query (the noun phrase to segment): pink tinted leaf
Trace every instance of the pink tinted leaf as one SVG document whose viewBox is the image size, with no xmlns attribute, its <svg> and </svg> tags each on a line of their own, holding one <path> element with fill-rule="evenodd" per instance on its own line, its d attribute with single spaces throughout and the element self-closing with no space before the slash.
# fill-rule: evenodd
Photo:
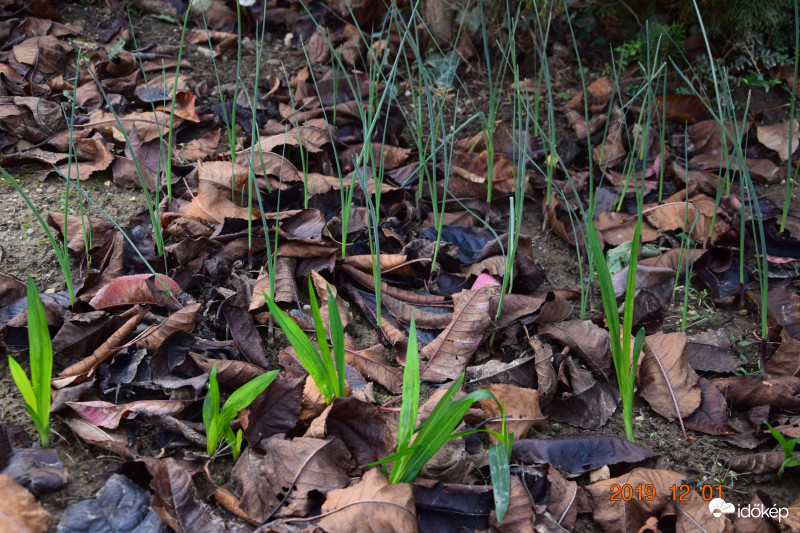
<svg viewBox="0 0 800 533">
<path fill-rule="evenodd" d="M 123 276 L 115 279 L 98 291 L 89 303 L 96 309 L 102 309 L 137 304 L 156 304 L 157 300 L 148 286 L 147 281 L 153 274 L 136 274 L 138 275 Z M 154 281 L 157 287 L 166 286 L 173 295 L 182 289 L 174 280 L 163 274 L 158 274 L 158 279 Z"/>
</svg>

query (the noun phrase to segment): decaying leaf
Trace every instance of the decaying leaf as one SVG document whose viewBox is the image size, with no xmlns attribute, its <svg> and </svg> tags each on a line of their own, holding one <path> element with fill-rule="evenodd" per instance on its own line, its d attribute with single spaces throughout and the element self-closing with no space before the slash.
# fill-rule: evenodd
<svg viewBox="0 0 800 533">
<path fill-rule="evenodd" d="M 9 476 L 4 474 L 0 474 L 0 529 L 9 532 L 15 532 L 46 533 L 52 521 L 51 515 L 39 505 L 32 494 Z"/>
<path fill-rule="evenodd" d="M 354 526 L 360 531 L 367 533 L 414 533 L 418 531 L 413 493 L 409 484 L 389 485 L 388 480 L 377 468 L 366 472 L 359 483 L 353 486 L 331 492 L 322 507 L 323 513 L 329 513 L 320 521 L 319 526 L 329 533 L 344 533 L 352 531 Z"/>
<path fill-rule="evenodd" d="M 639 376 L 641 387 L 641 395 L 650 405 L 653 410 L 670 420 L 687 417 L 700 406 L 701 390 L 698 384 L 699 377 L 688 364 L 685 353 L 688 340 L 684 333 L 676 333 L 664 334 L 660 332 L 646 338 L 640 363 Z M 676 404 L 680 412 L 676 413 Z"/>
<path fill-rule="evenodd" d="M 475 291 L 465 290 L 454 296 L 454 308 L 452 321 L 438 337 L 420 351 L 422 378 L 427 381 L 442 382 L 448 379 L 455 379 L 464 370 L 483 339 L 492 319 L 489 312 L 490 301 L 494 288 L 487 287 Z"/>
</svg>

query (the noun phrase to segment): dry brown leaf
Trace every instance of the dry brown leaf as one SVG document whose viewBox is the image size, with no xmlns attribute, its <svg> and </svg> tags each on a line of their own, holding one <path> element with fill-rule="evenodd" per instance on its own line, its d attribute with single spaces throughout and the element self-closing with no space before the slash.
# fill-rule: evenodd
<svg viewBox="0 0 800 533">
<path fill-rule="evenodd" d="M 594 520 L 605 531 L 611 533 L 637 533 L 650 516 L 659 516 L 673 501 L 671 486 L 681 484 L 683 475 L 667 470 L 637 468 L 629 473 L 619 477 L 598 482 L 585 487 L 591 495 L 594 502 Z M 615 490 L 614 485 L 636 487 L 653 486 L 656 495 L 651 502 L 647 499 L 634 497 L 627 500 L 620 497 L 612 498 Z"/>
<path fill-rule="evenodd" d="M 51 515 L 36 502 L 34 495 L 8 475 L 0 473 L 0 530 L 10 533 L 46 533 L 52 521 Z"/>
<path fill-rule="evenodd" d="M 386 307 L 391 314 L 396 318 L 406 324 L 410 324 L 412 313 L 415 321 L 416 327 L 435 329 L 443 329 L 452 321 L 452 312 L 445 312 L 439 313 L 416 308 L 410 304 L 394 298 L 384 293 L 381 297 L 381 304 Z"/>
<path fill-rule="evenodd" d="M 585 86 L 588 97 L 589 110 L 590 114 L 597 113 L 604 110 L 608 103 L 615 86 L 612 80 L 607 77 L 602 77 Z M 584 111 L 583 93 L 580 92 L 564 105 L 568 109 Z"/>
<path fill-rule="evenodd" d="M 478 154 L 472 153 L 455 154 L 452 163 L 452 170 L 455 175 L 475 184 L 488 184 L 488 155 L 486 150 Z M 502 154 L 495 154 L 493 163 L 492 190 L 504 193 L 512 193 L 516 184 L 516 166 Z"/>
<path fill-rule="evenodd" d="M 249 170 L 247 166 L 241 164 L 224 161 L 209 161 L 207 162 L 200 162 L 197 167 L 198 175 L 198 180 L 212 182 L 221 187 L 229 189 L 240 190 L 247 185 L 249 177 Z"/>
<path fill-rule="evenodd" d="M 70 366 L 60 373 L 58 378 L 54 378 L 52 384 L 57 389 L 68 385 L 76 381 L 80 382 L 91 377 L 100 365 L 115 355 L 125 344 L 128 338 L 142 320 L 147 312 L 145 307 L 137 306 L 123 314 L 127 319 L 124 325 L 90 355 L 84 359 Z"/>
<path fill-rule="evenodd" d="M 252 518 L 260 522 L 283 500 L 283 504 L 275 515 L 279 517 L 304 516 L 318 503 L 320 496 L 347 486 L 349 479 L 346 473 L 355 467 L 355 462 L 342 441 L 336 437 L 328 440 L 304 437 L 288 440 L 274 436 L 265 441 L 266 454 L 261 454 L 250 449 L 239 458 L 232 475 L 234 492 L 241 498 L 241 506 Z"/>
<path fill-rule="evenodd" d="M 793 339 L 785 328 L 781 333 L 781 343 L 777 350 L 764 367 L 765 374 L 776 376 L 791 376 L 800 377 L 800 340 Z"/>
<path fill-rule="evenodd" d="M 484 337 L 492 321 L 489 311 L 491 297 L 497 291 L 497 287 L 485 287 L 476 291 L 464 290 L 454 296 L 453 320 L 439 336 L 420 351 L 420 365 L 424 370 L 421 377 L 426 381 L 441 382 L 458 377 L 465 369 Z"/>
<path fill-rule="evenodd" d="M 645 219 L 656 228 L 663 231 L 688 230 L 697 217 L 697 221 L 689 236 L 697 242 L 704 242 L 708 239 L 712 220 L 717 213 L 714 199 L 701 194 L 690 198 L 686 204 L 686 191 L 681 191 L 666 199 L 661 204 L 645 206 Z M 728 231 L 729 225 L 717 215 L 714 221 L 714 229 L 710 238 L 712 243 L 716 242 L 724 234 Z"/>
<path fill-rule="evenodd" d="M 201 304 L 195 302 L 189 304 L 171 315 L 160 324 L 150 328 L 143 334 L 143 338 L 137 342 L 137 348 L 145 348 L 150 354 L 154 353 L 168 336 L 177 331 L 192 332 L 195 326 L 197 315 L 201 308 Z"/>
<path fill-rule="evenodd" d="M 794 153 L 800 143 L 800 122 L 796 119 L 792 121 L 791 135 L 792 139 L 791 149 L 789 150 L 790 122 L 784 122 L 767 125 L 757 125 L 757 133 L 758 141 L 768 148 L 777 152 L 782 161 L 786 161 L 790 154 Z"/>
<path fill-rule="evenodd" d="M 345 327 L 349 324 L 353 317 L 341 296 L 339 296 L 337 288 L 333 285 L 329 283 L 319 274 L 315 271 L 311 271 L 311 276 L 312 282 L 317 295 L 317 299 L 320 306 L 320 313 L 324 325 L 328 326 L 330 322 L 328 303 L 328 290 L 332 294 L 342 322 L 342 326 Z"/>
<path fill-rule="evenodd" d="M 639 366 L 639 375 L 642 398 L 646 400 L 652 409 L 671 421 L 677 418 L 675 401 L 680 409 L 680 417 L 684 418 L 690 415 L 701 405 L 701 390 L 698 384 L 699 377 L 689 365 L 685 353 L 688 340 L 683 332 L 665 334 L 660 332 L 646 338 Z"/>
<path fill-rule="evenodd" d="M 296 266 L 296 259 L 288 257 L 278 257 L 276 260 L 274 302 L 291 303 L 297 301 L 297 289 L 294 278 L 294 274 Z M 270 280 L 267 272 L 263 266 L 253 288 L 249 309 L 251 312 L 266 305 L 266 300 L 264 294 L 270 295 Z"/>
<path fill-rule="evenodd" d="M 133 455 L 127 446 L 128 442 L 128 433 L 123 429 L 102 429 L 81 418 L 65 418 L 61 420 L 79 437 L 87 443 L 112 452 L 125 457 L 132 457 Z"/>
<path fill-rule="evenodd" d="M 518 476 L 512 476 L 510 480 L 510 495 L 507 510 L 502 522 L 498 523 L 496 516 L 496 511 L 492 510 L 489 521 L 490 529 L 491 533 L 535 533 L 534 525 L 536 518 L 528 493 L 528 489 L 523 485 Z"/>
<path fill-rule="evenodd" d="M 346 363 L 355 368 L 368 379 L 372 380 L 381 385 L 394 394 L 398 394 L 402 391 L 403 369 L 393 366 L 384 354 L 384 345 L 378 344 L 363 350 L 355 351 L 348 350 L 346 353 Z"/>
<path fill-rule="evenodd" d="M 247 219 L 249 211 L 254 219 L 260 218 L 260 212 L 254 208 L 250 212 L 246 207 L 240 207 L 230 200 L 230 192 L 226 193 L 213 182 L 202 180 L 198 184 L 197 193 L 190 203 L 183 206 L 180 210 L 181 214 L 193 217 L 216 224 L 222 223 L 225 218 L 232 218 Z"/>
<path fill-rule="evenodd" d="M 539 335 L 557 340 L 562 344 L 568 347 L 581 358 L 598 377 L 607 377 L 611 369 L 610 341 L 608 332 L 590 321 L 571 320 L 552 324 L 543 325 L 539 330 Z"/>
<path fill-rule="evenodd" d="M 595 224 L 596 229 L 602 233 L 605 241 L 613 246 L 617 246 L 625 242 L 632 241 L 634 233 L 638 220 L 637 215 L 629 215 L 615 211 L 601 213 L 596 217 Z M 642 242 L 649 242 L 657 239 L 659 235 L 656 229 L 648 222 L 644 220 L 642 226 L 642 231 L 641 236 Z"/>
<path fill-rule="evenodd" d="M 182 160 L 188 162 L 198 162 L 213 156 L 216 152 L 221 134 L 221 129 L 215 129 L 198 138 L 191 140 L 182 147 L 174 152 L 175 157 L 178 161 Z"/>
<path fill-rule="evenodd" d="M 418 533 L 418 527 L 413 493 L 410 485 L 404 483 L 391 485 L 378 468 L 366 471 L 359 483 L 350 487 L 330 492 L 322 508 L 322 512 L 328 514 L 319 522 L 319 526 L 328 533 L 351 533 L 354 529 L 364 533 Z"/>
<path fill-rule="evenodd" d="M 769 378 L 755 375 L 747 375 L 724 378 L 711 379 L 712 384 L 721 392 L 732 407 L 737 408 L 748 408 L 765 405 L 772 405 L 775 409 L 790 410 L 800 408 L 800 378 L 791 376 L 781 376 Z"/>
<path fill-rule="evenodd" d="M 578 485 L 576 481 L 567 480 L 556 468 L 549 466 L 548 469 L 547 478 L 550 483 L 550 500 L 547 506 L 547 510 L 555 517 L 559 519 L 559 524 L 571 531 L 579 513 L 590 512 L 591 508 L 585 489 Z"/>
<path fill-rule="evenodd" d="M 514 439 L 524 439 L 531 427 L 535 426 L 538 431 L 544 427 L 544 418 L 540 409 L 538 391 L 534 389 L 528 389 L 506 384 L 492 384 L 484 388 L 492 392 L 505 410 L 507 427 L 509 432 L 514 432 Z M 488 418 L 499 417 L 500 411 L 496 401 L 489 399 L 480 400 L 480 407 L 486 414 Z M 501 431 L 501 421 L 487 423 L 486 427 L 497 432 Z M 496 436 L 490 434 L 490 439 L 494 445 L 497 441 Z"/>
</svg>

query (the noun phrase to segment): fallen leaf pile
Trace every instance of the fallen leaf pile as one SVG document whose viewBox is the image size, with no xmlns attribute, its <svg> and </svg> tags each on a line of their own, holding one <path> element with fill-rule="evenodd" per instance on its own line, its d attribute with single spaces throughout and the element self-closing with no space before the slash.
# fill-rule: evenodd
<svg viewBox="0 0 800 533">
<path fill-rule="evenodd" d="M 130 39 L 126 18 L 103 44 L 75 52 L 81 29 L 58 22 L 46 2 L 33 1 L 15 18 L 2 18 L 0 30 L 7 45 L 0 49 L 0 165 L 43 179 L 85 180 L 104 171 L 119 186 L 159 193 L 158 230 L 164 235 L 164 255 L 159 255 L 147 211 L 115 226 L 107 218 L 47 213 L 47 221 L 82 267 L 73 307 L 63 293 L 42 294 L 55 352 L 52 416 L 89 445 L 117 455 L 121 463 L 96 494 L 67 508 L 58 527 L 70 531 L 319 531 L 580 531 L 580 520 L 591 520 L 604 531 L 754 531 L 742 518 L 713 518 L 694 481 L 670 468 L 668 457 L 604 432 L 619 404 L 606 322 L 595 309 L 581 317 L 578 287 L 552 287 L 535 235 L 521 234 L 511 273 L 505 260 L 507 199 L 521 179 L 527 194 L 542 200 L 547 181 L 536 167 L 517 174 L 522 150 L 544 169 L 546 153 L 538 139 L 523 147 L 504 122 L 495 131 L 491 206 L 485 203 L 490 161 L 483 133 L 455 141 L 446 197 L 459 199 L 448 206 L 440 236 L 433 222 L 431 199 L 440 189 L 416 191 L 422 164 L 411 146 L 399 100 L 381 110 L 378 137 L 364 138 L 358 92 L 368 94 L 372 80 L 362 74 L 364 53 L 401 53 L 396 27 L 387 40 L 366 44 L 350 17 L 363 27 L 383 20 L 383 2 L 334 2 L 316 21 L 295 1 L 267 2 L 270 26 L 302 40 L 310 63 L 292 72 L 264 71 L 255 117 L 244 94 L 222 86 L 226 104 L 218 103 L 217 87 L 194 76 L 207 66 L 179 58 L 174 45 L 114 48 L 117 39 Z M 771 348 L 761 375 L 742 375 L 735 345 L 720 332 L 689 334 L 667 325 L 676 277 L 691 268 L 715 305 L 761 305 L 750 217 L 743 221 L 738 189 L 717 202 L 724 149 L 730 151 L 699 97 L 676 95 L 657 100 L 668 125 L 666 158 L 662 158 L 655 133 L 646 149 L 643 241 L 657 250 L 638 264 L 633 328 L 648 331 L 637 377 L 638 411 L 675 424 L 686 435 L 708 434 L 747 452 L 723 457 L 732 471 L 774 475 L 784 452 L 764 452 L 768 422 L 789 438 L 800 437 L 800 298 L 796 290 L 800 255 L 800 217 L 792 211 L 785 233 L 777 232 L 778 206 L 762 203 L 770 281 L 766 302 Z M 420 408 L 420 421 L 430 413 L 449 382 L 466 372 L 466 389 L 487 388 L 504 404 L 514 438 L 509 512 L 498 524 L 488 481 L 487 440 L 471 434 L 447 443 L 412 484 L 390 485 L 380 468 L 364 466 L 391 454 L 397 441 L 398 407 L 382 405 L 402 392 L 403 367 L 412 315 L 418 329 L 421 377 L 431 396 Z M 578 251 L 585 247 L 570 218 L 588 189 L 589 158 L 602 181 L 595 181 L 597 234 L 610 249 L 632 241 L 636 208 L 623 166 L 637 114 L 622 112 L 612 80 L 600 78 L 568 102 L 559 111 L 577 136 L 562 148 L 570 180 L 557 168 L 551 202 L 542 202 L 544 218 L 554 233 Z M 0 426 L 0 530 L 46 531 L 52 521 L 35 497 L 64 487 L 69 475 L 56 449 L 38 449 L 19 425 Z M 329 290 L 346 328 L 348 394 L 328 406 L 268 312 L 265 291 L 311 336 L 314 326 L 305 289 L 310 277 L 327 328 Z M 235 421 L 247 445 L 235 464 L 206 457 L 201 409 L 213 365 L 223 393 L 229 394 L 254 377 L 278 368 L 280 375 Z M 798 145 L 798 122 L 775 122 L 765 110 L 748 123 L 752 145 L 743 163 L 754 178 L 768 185 L 782 180 Z M 232 5 L 214 1 L 203 17 L 192 13 L 186 46 L 229 61 L 238 39 Z M 10 354 L 27 348 L 25 283 L 0 273 L 0 337 Z M 496 403 L 481 402 L 469 410 L 461 428 L 500 430 Z M 160 0 L 134 4 L 182 20 L 185 6 Z M 166 198 L 165 161 L 169 127 L 182 142 L 171 151 L 171 199 Z M 383 163 L 383 176 L 361 174 L 357 157 L 368 152 Z M 613 499 L 618 486 L 652 487 L 654 498 Z M 232 152 L 224 125 L 235 107 L 238 136 Z M 623 263 L 612 278 L 618 297 L 624 293 L 628 267 Z M 346 64 L 346 72 L 333 71 L 327 38 Z M 344 236 L 342 202 L 351 186 L 354 191 Z M 800 500 L 794 500 L 788 523 L 800 522 Z M 502 278 L 512 276 L 512 292 L 501 299 Z M 551 426 L 574 428 L 554 439 L 546 433 Z M 739 229 L 745 227 L 747 250 L 739 256 Z M 682 233 L 698 245 L 681 254 Z M 68 123 L 71 98 L 75 99 L 76 121 Z M 380 256 L 370 254 L 373 238 L 379 240 Z M 492 230 L 472 215 L 485 212 Z M 779 525 L 764 518 L 756 526 L 766 528 Z M 375 292 L 377 270 L 380 274 L 380 303 Z M 367 209 L 380 194 L 378 212 Z M 686 485 L 687 499 L 674 497 Z"/>
</svg>

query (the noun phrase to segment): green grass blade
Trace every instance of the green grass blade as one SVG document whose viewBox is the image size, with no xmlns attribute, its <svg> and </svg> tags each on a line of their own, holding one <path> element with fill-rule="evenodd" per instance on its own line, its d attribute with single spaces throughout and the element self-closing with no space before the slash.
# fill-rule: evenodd
<svg viewBox="0 0 800 533">
<path fill-rule="evenodd" d="M 616 355 L 621 353 L 618 311 L 609 269 L 604 259 L 603 251 L 596 233 L 593 221 L 587 220 L 587 238 L 589 242 L 601 292 L 605 315 L 608 323 L 612 353 Z"/>
<path fill-rule="evenodd" d="M 271 314 L 283 331 L 290 343 L 294 348 L 301 363 L 309 373 L 319 389 L 325 395 L 329 395 L 327 384 L 325 380 L 326 372 L 319 354 L 307 336 L 291 318 L 291 317 L 281 310 L 265 292 L 264 295 Z"/>
<path fill-rule="evenodd" d="M 412 313 L 409 329 L 409 337 L 403 378 L 402 397 L 402 404 L 400 413 L 398 435 L 398 450 L 404 449 L 409 445 L 415 429 L 418 411 L 420 387 L 419 356 L 415 322 Z"/>
<path fill-rule="evenodd" d="M 37 405 L 37 399 L 31 384 L 22 368 L 13 357 L 9 356 L 8 359 L 10 371 L 13 379 L 17 387 L 20 391 L 26 404 L 33 412 L 38 414 Z"/>
<path fill-rule="evenodd" d="M 324 373 L 324 383 L 326 389 L 322 391 L 326 399 L 326 403 L 330 403 L 333 399 L 336 389 L 337 378 L 335 372 L 334 364 L 332 360 L 323 321 L 316 297 L 313 285 L 310 276 L 308 279 L 308 287 L 314 325 L 319 347 L 319 355 Z M 322 390 L 318 383 L 318 387 Z"/>
<path fill-rule="evenodd" d="M 236 417 L 237 413 L 248 406 L 262 393 L 266 390 L 278 374 L 277 370 L 272 371 L 261 375 L 254 378 L 243 385 L 230 395 L 219 414 L 220 425 L 224 428 Z"/>
<path fill-rule="evenodd" d="M 622 337 L 623 354 L 626 358 L 630 357 L 630 339 L 632 328 L 637 271 L 639 247 L 642 226 L 641 217 L 636 225 L 632 242 L 625 296 Z"/>
<path fill-rule="evenodd" d="M 335 364 L 335 371 L 338 379 L 337 384 L 337 396 L 344 397 L 346 393 L 345 382 L 345 355 L 344 332 L 341 317 L 330 287 L 327 287 L 327 296 L 330 324 L 330 331 L 333 351 Z"/>
<path fill-rule="evenodd" d="M 496 515 L 498 523 L 501 522 L 505 515 L 509 505 L 510 495 L 510 474 L 509 459 L 503 442 L 490 446 L 488 451 L 490 472 L 493 490 Z"/>
<path fill-rule="evenodd" d="M 28 275 L 27 286 L 28 320 L 28 333 L 32 387 L 37 397 L 37 411 L 46 421 L 49 417 L 49 411 L 51 399 L 50 392 L 50 383 L 52 375 L 52 367 L 53 357 L 52 346 L 44 309 L 33 279 Z"/>
<path fill-rule="evenodd" d="M 216 450 L 219 439 L 217 422 L 219 417 L 220 396 L 218 382 L 216 377 L 217 373 L 217 365 L 215 363 L 209 376 L 209 389 L 204 400 L 202 416 L 206 430 L 207 444 L 207 454 L 212 455 Z"/>
</svg>

